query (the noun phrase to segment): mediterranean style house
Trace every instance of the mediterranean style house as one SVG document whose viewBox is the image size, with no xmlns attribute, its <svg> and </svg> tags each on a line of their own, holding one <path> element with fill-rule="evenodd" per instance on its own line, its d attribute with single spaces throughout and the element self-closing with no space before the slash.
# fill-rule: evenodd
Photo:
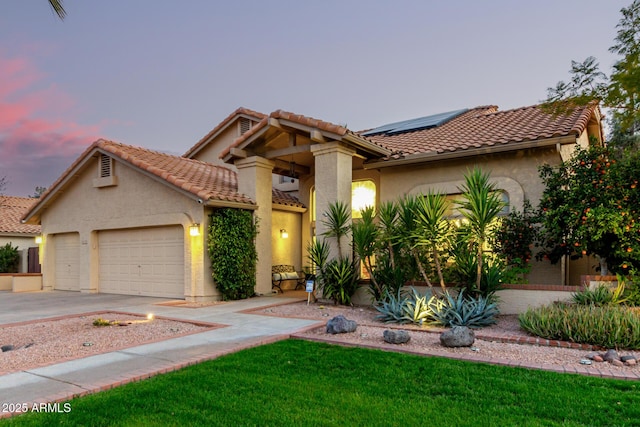
<svg viewBox="0 0 640 427">
<path fill-rule="evenodd" d="M 42 226 L 41 258 L 44 290 L 54 289 L 166 297 L 200 301 L 220 299 L 213 282 L 207 252 L 208 217 L 215 208 L 228 207 L 252 210 L 259 219 L 260 231 L 256 239 L 258 254 L 256 294 L 271 294 L 271 265 L 288 264 L 300 270 L 307 266 L 306 246 L 313 237 L 325 231 L 320 217 L 332 202 L 341 201 L 352 207 L 354 218 L 361 207 L 394 200 L 405 194 L 420 194 L 431 188 L 454 197 L 466 171 L 477 165 L 491 173 L 491 178 L 511 206 L 521 210 L 525 198 L 537 203 L 543 191 L 537 168 L 544 163 L 554 165 L 569 157 L 576 146 L 603 140 L 600 109 L 591 104 L 559 117 L 550 115 L 537 106 L 501 111 L 495 106 L 482 106 L 408 120 L 357 132 L 346 127 L 281 110 L 266 114 L 239 107 L 180 157 L 107 140 L 96 140 L 23 216 L 24 223 Z M 534 265 L 528 281 L 538 284 L 577 284 L 579 274 L 589 274 L 589 263 L 566 262 L 556 266 L 541 262 Z"/>
</svg>

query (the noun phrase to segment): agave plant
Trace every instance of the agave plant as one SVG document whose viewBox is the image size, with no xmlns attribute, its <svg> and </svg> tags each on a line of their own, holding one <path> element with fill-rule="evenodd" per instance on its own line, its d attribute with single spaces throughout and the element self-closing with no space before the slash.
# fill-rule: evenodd
<svg viewBox="0 0 640 427">
<path fill-rule="evenodd" d="M 444 326 L 448 327 L 455 326 L 482 327 L 491 325 L 496 323 L 496 317 L 499 313 L 497 303 L 481 296 L 475 297 L 468 297 L 464 295 L 464 291 L 461 290 L 455 298 L 448 291 L 440 298 L 434 300 L 432 304 L 433 315 L 436 320 Z"/>
<path fill-rule="evenodd" d="M 387 291 L 383 300 L 377 305 L 375 307 L 380 314 L 375 317 L 375 319 L 388 323 L 398 323 L 400 324 L 409 323 L 409 321 L 405 315 L 408 298 L 402 294 L 402 290 L 400 288 L 395 295 Z"/>
<path fill-rule="evenodd" d="M 411 294 L 407 297 L 406 302 L 404 307 L 405 317 L 408 321 L 417 324 L 422 325 L 426 323 L 432 323 L 434 320 L 432 305 L 436 298 L 429 290 L 422 296 L 415 288 L 411 287 Z"/>
</svg>

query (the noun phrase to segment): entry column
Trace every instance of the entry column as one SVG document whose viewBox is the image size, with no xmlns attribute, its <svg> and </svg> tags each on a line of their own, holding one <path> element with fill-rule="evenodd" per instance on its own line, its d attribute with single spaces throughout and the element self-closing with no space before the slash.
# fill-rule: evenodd
<svg viewBox="0 0 640 427">
<path fill-rule="evenodd" d="M 258 207 L 255 213 L 258 223 L 259 230 L 256 240 L 256 248 L 258 255 L 256 270 L 256 294 L 267 294 L 271 293 L 272 284 L 271 277 L 272 251 L 271 233 L 272 223 L 272 173 L 275 163 L 261 157 L 254 156 L 234 162 L 238 170 L 238 192 L 247 196 L 254 200 Z"/>
<path fill-rule="evenodd" d="M 311 150 L 315 158 L 315 177 L 316 211 L 316 235 L 318 239 L 322 239 L 323 234 L 327 231 L 327 227 L 323 224 L 324 220 L 323 213 L 328 212 L 330 204 L 339 201 L 346 205 L 350 216 L 351 210 L 352 157 L 356 152 L 336 142 L 313 145 Z M 329 259 L 338 258 L 338 246 L 334 239 L 328 239 L 331 250 Z M 349 256 L 350 235 L 342 239 L 341 253 Z"/>
</svg>

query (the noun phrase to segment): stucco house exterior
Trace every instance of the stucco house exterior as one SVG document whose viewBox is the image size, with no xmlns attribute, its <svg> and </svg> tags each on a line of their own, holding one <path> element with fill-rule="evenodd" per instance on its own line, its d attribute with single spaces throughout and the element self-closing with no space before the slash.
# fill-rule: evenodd
<svg viewBox="0 0 640 427">
<path fill-rule="evenodd" d="M 14 247 L 18 248 L 21 257 L 19 269 L 19 273 L 26 273 L 29 269 L 29 248 L 36 249 L 36 251 L 31 251 L 33 257 L 37 257 L 37 248 L 36 237 L 40 236 L 41 229 L 39 224 L 24 224 L 21 219 L 33 204 L 37 201 L 32 198 L 0 195 L 0 246 L 4 246 L 9 243 Z M 31 264 L 38 265 L 39 263 L 36 258 Z"/>
<path fill-rule="evenodd" d="M 543 191 L 536 168 L 543 163 L 556 164 L 570 156 L 576 145 L 586 146 L 590 140 L 604 141 L 599 108 L 591 104 L 562 116 L 552 116 L 535 106 L 503 111 L 494 106 L 482 106 L 399 122 L 357 132 L 346 127 L 281 110 L 266 114 L 239 107 L 180 157 L 105 140 L 96 141 L 55 182 L 22 219 L 28 224 L 42 225 L 42 246 L 43 288 L 183 298 L 196 301 L 220 298 L 211 277 L 206 247 L 208 217 L 215 208 L 228 207 L 252 210 L 259 219 L 260 231 L 256 240 L 258 255 L 256 294 L 271 293 L 271 265 L 290 264 L 299 270 L 308 265 L 305 248 L 313 236 L 324 233 L 322 222 L 315 219 L 338 199 L 355 209 L 365 204 L 378 204 L 408 193 L 418 194 L 432 188 L 453 196 L 457 193 L 465 172 L 477 165 L 488 172 L 510 205 L 520 209 L 525 198 L 536 203 Z M 568 263 L 535 265 L 529 279 L 531 283 L 554 284 L 571 283 L 586 267 Z"/>
</svg>

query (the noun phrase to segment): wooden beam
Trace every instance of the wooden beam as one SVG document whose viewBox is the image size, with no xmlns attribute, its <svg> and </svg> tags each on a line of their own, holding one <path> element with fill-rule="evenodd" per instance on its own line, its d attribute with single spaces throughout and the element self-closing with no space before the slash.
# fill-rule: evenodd
<svg viewBox="0 0 640 427">
<path fill-rule="evenodd" d="M 324 136 L 321 131 L 317 129 L 314 129 L 310 131 L 310 139 L 317 142 L 327 142 L 326 138 Z"/>
<path fill-rule="evenodd" d="M 275 164 L 274 171 L 276 170 L 286 171 L 290 171 L 291 167 L 291 163 L 280 159 L 274 159 Z M 294 164 L 294 173 L 297 175 L 310 175 L 310 168 L 304 165 Z M 289 175 L 287 174 L 281 174 L 284 175 Z"/>
<path fill-rule="evenodd" d="M 268 159 L 274 159 L 278 157 L 281 157 L 296 154 L 307 152 L 310 152 L 310 145 L 306 144 L 304 145 L 298 145 L 290 147 L 279 149 L 267 151 L 264 153 L 264 157 Z"/>
<path fill-rule="evenodd" d="M 232 147 L 230 150 L 230 154 L 234 156 L 234 157 L 243 158 L 247 158 L 248 156 L 247 151 L 236 147 Z"/>
</svg>

